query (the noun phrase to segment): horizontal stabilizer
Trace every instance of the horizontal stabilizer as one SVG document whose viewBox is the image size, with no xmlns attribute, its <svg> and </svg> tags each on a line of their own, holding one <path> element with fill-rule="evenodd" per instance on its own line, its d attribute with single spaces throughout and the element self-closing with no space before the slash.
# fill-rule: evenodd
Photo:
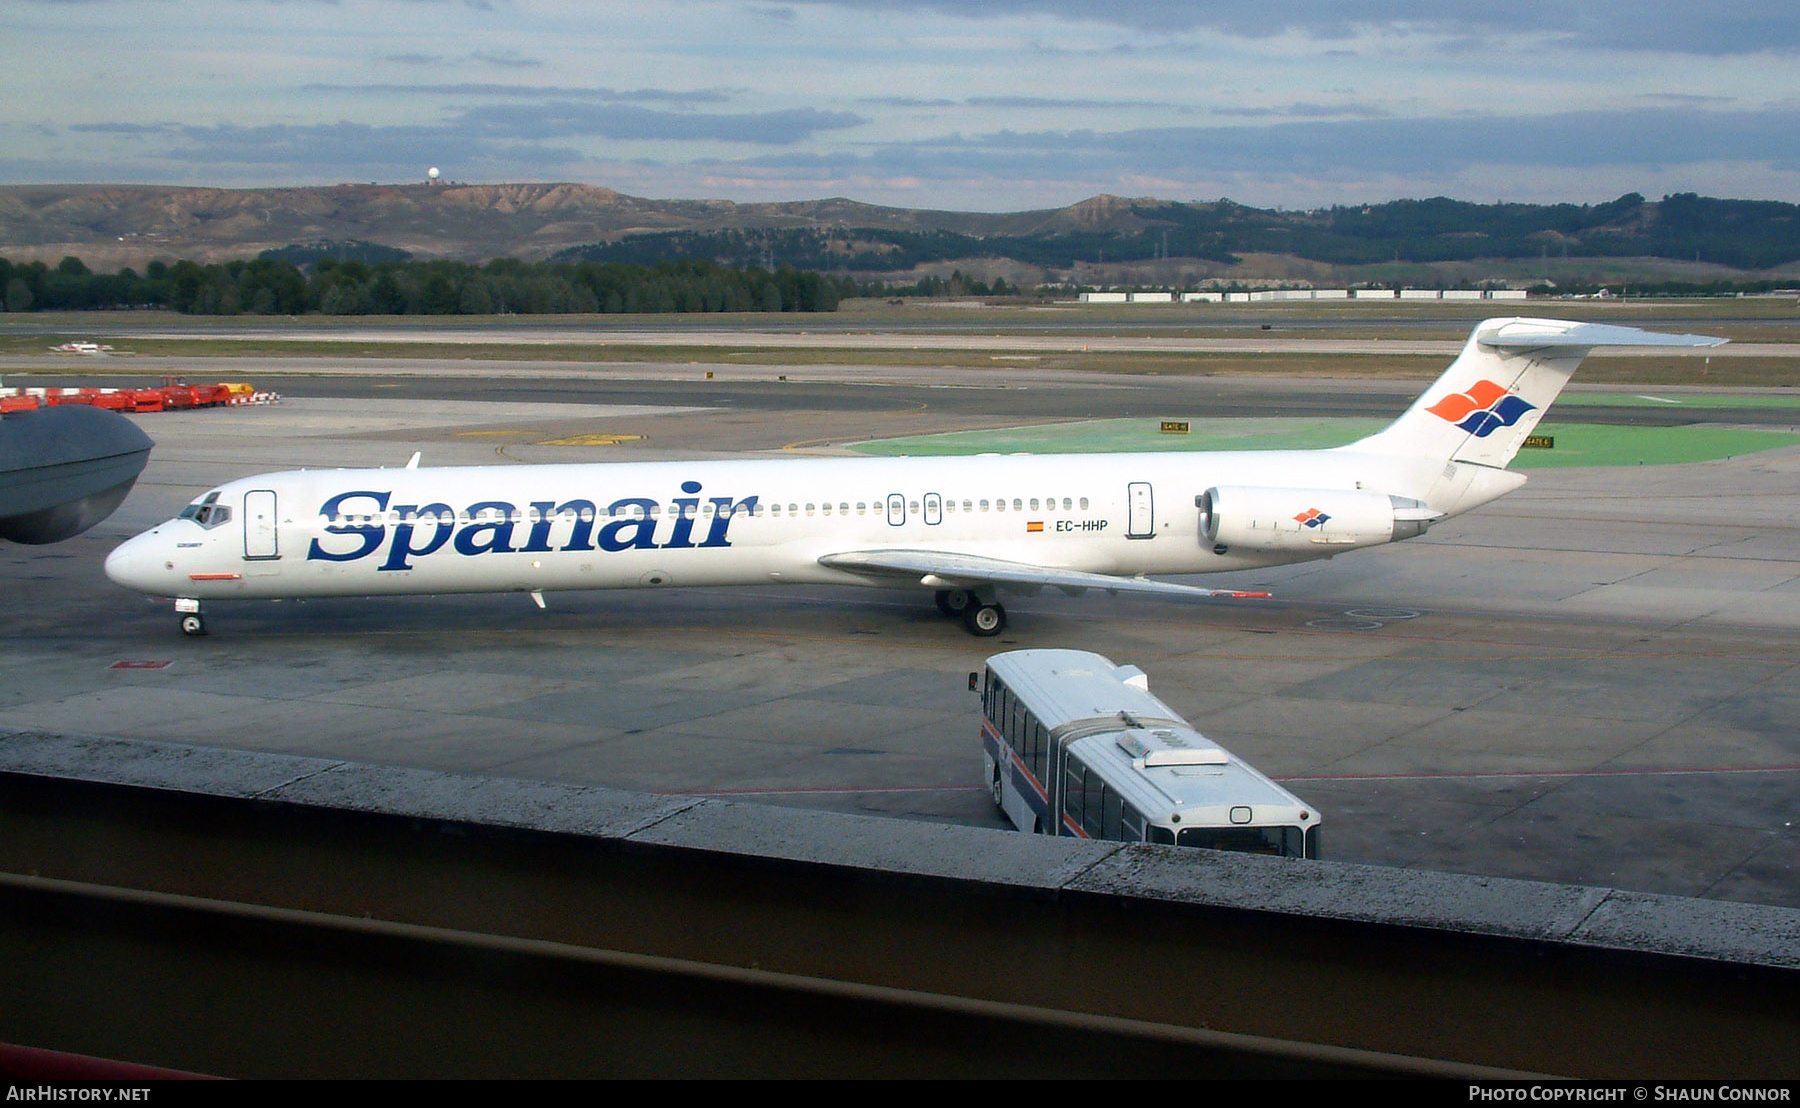
<svg viewBox="0 0 1800 1108">
<path fill-rule="evenodd" d="M 817 560 L 822 566 L 865 575 L 912 578 L 924 586 L 946 588 L 1000 585 L 1030 592 L 1052 586 L 1074 595 L 1088 589 L 1101 589 L 1110 593 L 1135 592 L 1194 598 L 1263 598 L 1271 595 L 1265 592 L 1204 588 L 1151 580 L 1143 577 L 1124 577 L 1021 563 L 968 554 L 927 550 L 885 549 L 825 555 Z"/>
<path fill-rule="evenodd" d="M 1658 333 L 1625 326 L 1520 318 L 1488 321 L 1476 329 L 1474 338 L 1480 345 L 1511 350 L 1534 349 L 1551 347 L 1592 349 L 1598 347 L 1717 347 L 1729 340 L 1710 336 Z"/>
</svg>

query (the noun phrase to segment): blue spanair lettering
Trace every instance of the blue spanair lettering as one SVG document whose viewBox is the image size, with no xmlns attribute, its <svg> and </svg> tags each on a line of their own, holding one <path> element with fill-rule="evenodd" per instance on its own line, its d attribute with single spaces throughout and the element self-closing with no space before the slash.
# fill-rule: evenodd
<svg viewBox="0 0 1800 1108">
<path fill-rule="evenodd" d="M 596 549 L 592 534 L 597 514 L 597 508 L 593 502 L 585 499 L 570 500 L 556 508 L 556 514 L 570 513 L 573 523 L 569 540 L 560 549 L 564 551 L 590 551 Z"/>
<path fill-rule="evenodd" d="M 599 549 L 616 552 L 632 549 L 655 549 L 654 532 L 658 521 L 650 513 L 660 508 L 657 501 L 644 498 L 628 498 L 613 502 L 609 507 L 609 515 L 617 516 L 621 508 L 636 506 L 641 509 L 641 515 L 617 520 L 601 528 L 598 538 Z"/>
<path fill-rule="evenodd" d="M 329 550 L 319 538 L 312 539 L 306 559 L 346 562 L 357 560 L 374 552 L 386 538 L 386 526 L 374 523 L 332 523 L 322 528 L 331 536 L 358 536 L 361 545 L 349 550 Z M 320 515 L 328 519 L 333 519 L 343 515 L 373 515 L 385 512 L 392 493 L 359 490 L 340 493 L 328 499 L 320 508 Z M 365 498 L 373 503 L 372 507 L 346 508 L 345 503 Z"/>
<path fill-rule="evenodd" d="M 455 512 L 445 503 L 433 503 L 422 506 L 396 505 L 395 510 L 402 520 L 393 527 L 393 537 L 387 560 L 378 568 L 382 571 L 413 569 L 409 559 L 430 554 L 443 547 L 450 538 L 454 528 Z M 429 526 L 433 532 L 422 546 L 414 546 L 413 541 L 416 529 L 421 525 Z"/>
<path fill-rule="evenodd" d="M 703 541 L 695 542 L 694 525 L 699 516 L 701 483 L 688 480 L 666 511 L 672 522 L 665 542 L 658 544 L 656 532 L 665 513 L 659 500 L 639 496 L 612 501 L 604 515 L 611 522 L 595 527 L 602 515 L 591 500 L 531 501 L 523 545 L 514 545 L 519 518 L 515 504 L 503 501 L 477 501 L 460 515 L 444 503 L 396 504 L 389 510 L 391 491 L 357 490 L 332 495 L 321 507 L 326 537 L 312 540 L 306 558 L 349 563 L 369 556 L 388 546 L 380 571 L 407 571 L 416 567 L 416 560 L 445 549 L 466 557 L 489 554 L 564 551 L 729 548 L 729 527 L 738 512 L 754 513 L 760 498 L 710 497 L 706 502 L 711 508 Z M 556 546 L 555 531 L 566 516 L 570 528 L 565 542 Z"/>
<path fill-rule="evenodd" d="M 730 543 L 727 537 L 727 530 L 732 519 L 740 509 L 753 514 L 758 502 L 758 497 L 752 496 L 733 503 L 730 497 L 721 497 L 711 498 L 710 503 L 714 506 L 716 514 L 713 519 L 707 537 L 699 546 L 707 548 L 729 547 Z"/>
<path fill-rule="evenodd" d="M 519 552 L 546 552 L 552 549 L 548 543 L 549 531 L 554 522 L 555 505 L 554 501 L 535 501 L 528 504 L 533 514 L 529 521 L 532 525 L 524 545 L 519 548 Z"/>
<path fill-rule="evenodd" d="M 575 499 L 558 506 L 554 501 L 533 501 L 528 505 L 535 513 L 525 543 L 518 548 L 518 552 L 548 552 L 556 548 L 551 543 L 551 531 L 565 513 L 570 517 L 571 528 L 568 540 L 560 549 L 564 551 L 595 550 L 592 534 L 597 510 L 594 502 L 583 499 Z"/>
<path fill-rule="evenodd" d="M 673 499 L 671 503 L 671 513 L 674 517 L 674 522 L 669 540 L 662 545 L 664 549 L 685 549 L 694 547 L 691 534 L 699 500 L 691 496 Z M 698 493 L 702 487 L 699 481 L 686 481 L 681 486 L 681 492 L 689 494 Z"/>
<path fill-rule="evenodd" d="M 487 553 L 508 553 L 513 551 L 511 540 L 514 527 L 513 516 L 516 507 L 512 503 L 497 501 L 486 501 L 472 504 L 467 512 L 472 521 L 455 534 L 454 547 L 458 553 L 471 556 Z M 478 518 L 483 512 L 494 513 L 487 519 Z"/>
</svg>

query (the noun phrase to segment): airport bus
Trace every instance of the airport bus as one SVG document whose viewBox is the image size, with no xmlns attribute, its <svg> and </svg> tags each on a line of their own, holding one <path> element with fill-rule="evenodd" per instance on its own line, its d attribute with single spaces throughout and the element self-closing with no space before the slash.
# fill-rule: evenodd
<svg viewBox="0 0 1800 1108">
<path fill-rule="evenodd" d="M 990 656 L 982 685 L 984 767 L 995 802 L 1018 829 L 1029 833 L 1133 842 L 1139 841 L 1303 858 L 1319 857 L 1320 813 L 1255 769 L 1206 738 L 1150 692 L 1144 671 L 1089 652 L 1033 648 Z"/>
</svg>

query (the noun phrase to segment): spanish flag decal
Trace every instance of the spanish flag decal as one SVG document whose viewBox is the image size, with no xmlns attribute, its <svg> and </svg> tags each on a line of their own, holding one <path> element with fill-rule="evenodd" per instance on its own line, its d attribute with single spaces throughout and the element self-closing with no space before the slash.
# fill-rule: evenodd
<svg viewBox="0 0 1800 1108">
<path fill-rule="evenodd" d="M 1044 529 L 1044 525 L 1042 521 L 1029 521 L 1026 525 L 1026 531 L 1029 533 L 1041 533 Z"/>
</svg>

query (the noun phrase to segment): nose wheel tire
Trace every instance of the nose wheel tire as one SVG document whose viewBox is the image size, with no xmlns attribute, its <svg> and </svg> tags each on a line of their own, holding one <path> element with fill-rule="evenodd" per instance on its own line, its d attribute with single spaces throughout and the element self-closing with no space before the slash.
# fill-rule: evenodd
<svg viewBox="0 0 1800 1108">
<path fill-rule="evenodd" d="M 1004 608 L 998 604 L 975 604 L 969 606 L 963 613 L 963 621 L 966 630 L 979 637 L 990 637 L 998 635 L 1006 628 L 1006 617 Z"/>
<path fill-rule="evenodd" d="M 202 636 L 206 634 L 204 620 L 200 615 L 194 614 L 181 616 L 180 627 L 183 634 L 192 637 Z"/>
</svg>

